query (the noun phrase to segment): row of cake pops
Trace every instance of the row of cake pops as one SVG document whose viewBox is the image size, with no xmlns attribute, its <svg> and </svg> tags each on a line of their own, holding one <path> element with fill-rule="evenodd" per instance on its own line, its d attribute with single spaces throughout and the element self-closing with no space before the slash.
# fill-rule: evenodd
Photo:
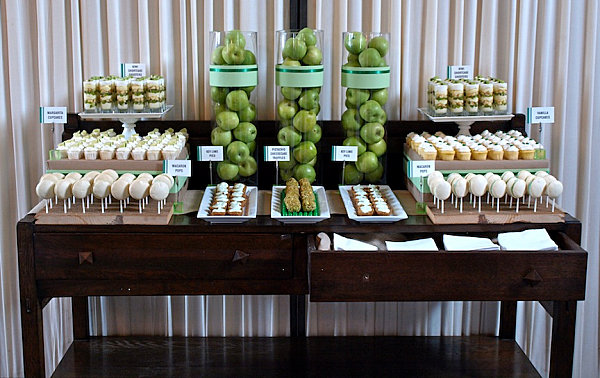
<svg viewBox="0 0 600 378">
<path fill-rule="evenodd" d="M 487 204 L 491 203 L 492 208 L 496 207 L 496 212 L 500 212 L 500 201 L 504 196 L 504 203 L 509 203 L 509 209 L 513 204 L 513 199 L 516 200 L 515 212 L 518 213 L 521 199 L 525 202 L 524 196 L 528 196 L 527 202 L 530 209 L 533 197 L 533 211 L 537 212 L 538 199 L 541 205 L 545 195 L 546 198 L 546 207 L 549 207 L 549 199 L 552 198 L 552 212 L 555 212 L 555 201 L 563 193 L 563 184 L 553 176 L 544 171 L 539 171 L 534 174 L 524 170 L 515 174 L 509 170 L 500 175 L 489 172 L 484 175 L 469 173 L 464 177 L 457 173 L 451 173 L 445 180 L 442 173 L 438 171 L 432 172 L 426 179 L 434 199 L 434 203 L 444 214 L 444 204 L 446 199 L 451 198 L 451 204 L 458 208 L 460 199 L 460 213 L 463 213 L 463 198 L 470 194 L 469 202 L 473 204 L 473 208 L 478 207 L 478 212 L 481 212 L 481 198 L 487 193 Z"/>
<path fill-rule="evenodd" d="M 71 172 L 65 176 L 61 173 L 49 173 L 42 176 L 36 187 L 36 194 L 45 201 L 46 213 L 48 213 L 48 207 L 52 208 L 53 204 L 58 204 L 59 199 L 63 201 L 64 214 L 71 208 L 71 203 L 75 204 L 75 200 L 81 200 L 83 214 L 93 202 L 95 198 L 100 200 L 102 214 L 112 202 L 112 198 L 119 200 L 119 207 L 121 214 L 129 203 L 130 197 L 138 201 L 139 214 L 141 213 L 151 198 L 158 202 L 158 215 L 164 206 L 170 191 L 174 184 L 173 176 L 164 173 L 154 177 L 148 173 L 141 173 L 137 177 L 131 173 L 125 173 L 120 176 L 113 169 L 108 169 L 101 172 L 91 171 L 82 176 L 79 172 Z"/>
</svg>

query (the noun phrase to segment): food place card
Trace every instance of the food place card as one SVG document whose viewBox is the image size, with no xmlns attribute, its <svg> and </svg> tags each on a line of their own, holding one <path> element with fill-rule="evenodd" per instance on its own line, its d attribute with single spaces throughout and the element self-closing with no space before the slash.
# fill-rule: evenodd
<svg viewBox="0 0 600 378">
<path fill-rule="evenodd" d="M 124 77 L 130 76 L 135 77 L 142 77 L 146 76 L 145 64 L 139 63 L 121 63 L 121 76 Z"/>
<path fill-rule="evenodd" d="M 40 123 L 63 123 L 63 124 L 67 123 L 67 107 L 40 107 Z"/>
<path fill-rule="evenodd" d="M 529 107 L 527 110 L 527 123 L 531 124 L 546 123 L 554 123 L 554 107 Z"/>
<path fill-rule="evenodd" d="M 290 161 L 290 150 L 289 146 L 264 146 L 264 160 L 269 162 L 278 161 Z"/>
<path fill-rule="evenodd" d="M 435 160 L 414 160 L 410 162 L 408 169 L 409 169 L 408 176 L 412 178 L 415 177 L 427 177 L 431 173 L 435 171 Z"/>
<path fill-rule="evenodd" d="M 204 161 L 202 162 L 211 161 L 224 161 L 223 154 L 223 146 L 198 146 L 197 157 L 198 155 L 198 161 Z"/>
<path fill-rule="evenodd" d="M 358 146 L 332 146 L 332 161 L 347 161 L 356 162 L 358 155 Z"/>
<path fill-rule="evenodd" d="M 164 173 L 171 174 L 169 175 L 173 176 L 191 177 L 191 160 L 165 160 L 163 164 L 163 169 Z"/>
<path fill-rule="evenodd" d="M 472 66 L 468 65 L 464 65 L 462 66 L 448 66 L 447 71 L 447 77 L 450 79 L 469 79 L 469 80 L 473 79 L 473 71 Z"/>
</svg>

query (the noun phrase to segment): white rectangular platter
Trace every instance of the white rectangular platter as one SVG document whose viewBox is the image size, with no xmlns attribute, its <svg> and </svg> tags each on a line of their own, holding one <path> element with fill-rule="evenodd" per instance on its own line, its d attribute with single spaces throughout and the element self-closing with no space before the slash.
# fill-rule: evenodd
<svg viewBox="0 0 600 378">
<path fill-rule="evenodd" d="M 409 218 L 393 192 L 388 185 L 378 185 L 381 193 L 387 201 L 391 209 L 392 213 L 390 216 L 358 216 L 352 202 L 349 191 L 353 186 L 340 186 L 339 188 L 341 196 L 349 218 L 358 222 L 381 223 L 390 223 Z"/>
<path fill-rule="evenodd" d="M 209 215 L 209 208 L 214 195 L 215 187 L 213 186 L 208 186 L 205 191 L 200 206 L 197 217 L 211 223 L 242 223 L 255 218 L 257 213 L 257 208 L 258 188 L 255 186 L 249 186 L 246 190 L 246 194 L 248 197 L 248 203 L 245 209 L 245 214 L 240 216 L 232 216 L 228 215 L 220 216 L 215 216 Z"/>
<path fill-rule="evenodd" d="M 317 196 L 319 208 L 319 216 L 283 216 L 281 213 L 282 200 L 281 202 L 281 194 L 285 187 L 286 186 L 273 186 L 271 201 L 271 218 L 272 218 L 287 224 L 305 224 L 316 223 L 326 219 L 330 218 L 330 211 L 327 200 L 325 190 L 323 186 L 313 186 L 313 189 Z"/>
</svg>

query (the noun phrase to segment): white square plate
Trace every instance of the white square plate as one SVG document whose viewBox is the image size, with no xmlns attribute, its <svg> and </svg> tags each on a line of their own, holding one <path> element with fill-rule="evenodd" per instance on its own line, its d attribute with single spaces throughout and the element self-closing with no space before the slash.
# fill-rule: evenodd
<svg viewBox="0 0 600 378">
<path fill-rule="evenodd" d="M 392 213 L 390 216 L 358 216 L 352 202 L 349 191 L 353 186 L 339 186 L 341 196 L 349 218 L 359 222 L 384 223 L 390 223 L 409 218 L 393 192 L 388 185 L 378 185 L 381 193 L 387 201 L 391 209 Z"/>
<path fill-rule="evenodd" d="M 281 202 L 281 194 L 285 187 L 286 186 L 273 186 L 271 201 L 271 218 L 281 221 L 282 223 L 293 224 L 305 224 L 316 223 L 326 219 L 330 218 L 330 213 L 325 190 L 323 186 L 313 186 L 313 190 L 317 194 L 320 216 L 283 216 L 281 213 L 282 200 Z"/>
<path fill-rule="evenodd" d="M 246 189 L 246 194 L 248 197 L 248 203 L 245 209 L 246 215 L 236 216 L 227 215 L 219 216 L 213 216 L 209 215 L 209 209 L 214 193 L 216 186 L 208 186 L 205 191 L 200 206 L 197 217 L 211 223 L 242 223 L 255 218 L 257 213 L 257 198 L 258 188 L 255 186 L 248 186 Z"/>
</svg>

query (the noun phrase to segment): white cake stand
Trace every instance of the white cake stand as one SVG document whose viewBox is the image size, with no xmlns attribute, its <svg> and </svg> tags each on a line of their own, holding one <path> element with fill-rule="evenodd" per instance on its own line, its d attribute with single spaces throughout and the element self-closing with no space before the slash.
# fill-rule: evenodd
<svg viewBox="0 0 600 378">
<path fill-rule="evenodd" d="M 418 108 L 418 111 L 425 116 L 430 120 L 434 122 L 452 122 L 456 123 L 459 127 L 458 135 L 471 135 L 469 130 L 474 122 L 483 121 L 507 121 L 513 118 L 514 114 L 483 115 L 469 116 L 445 116 L 435 117 L 428 113 L 427 109 L 423 108 Z"/>
<path fill-rule="evenodd" d="M 167 105 L 162 112 L 135 112 L 121 113 L 117 112 L 105 113 L 95 113 L 81 112 L 77 115 L 83 119 L 117 119 L 122 122 L 123 134 L 127 140 L 135 133 L 135 126 L 136 122 L 142 119 L 159 119 L 164 117 L 173 107 L 173 105 Z"/>
</svg>

